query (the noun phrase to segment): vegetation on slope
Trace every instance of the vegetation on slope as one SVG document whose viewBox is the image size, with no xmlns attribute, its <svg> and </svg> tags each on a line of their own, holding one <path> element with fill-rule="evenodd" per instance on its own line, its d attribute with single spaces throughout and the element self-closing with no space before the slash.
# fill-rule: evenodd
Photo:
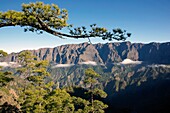
<svg viewBox="0 0 170 113">
<path fill-rule="evenodd" d="M 11 111 L 16 112 L 31 112 L 38 113 L 61 112 L 65 113 L 72 112 L 79 112 L 77 113 L 84 112 L 88 113 L 91 112 L 95 113 L 98 112 L 104 112 L 103 109 L 107 108 L 107 104 L 106 106 L 102 101 L 92 99 L 93 95 L 96 94 L 102 94 L 101 97 L 106 97 L 106 94 L 102 91 L 98 89 L 94 89 L 93 87 L 90 88 L 88 92 L 92 95 L 91 99 L 84 99 L 79 97 L 73 96 L 70 95 L 65 88 L 61 89 L 57 87 L 53 81 L 45 81 L 47 80 L 45 79 L 50 77 L 50 75 L 47 71 L 48 62 L 46 61 L 38 61 L 35 57 L 31 55 L 29 51 L 24 51 L 20 53 L 19 58 L 20 60 L 18 61 L 22 66 L 18 68 L 14 76 L 6 74 L 13 74 L 9 72 L 1 72 L 0 75 L 0 79 L 2 86 L 0 90 L 1 98 L 0 97 L 1 103 L 1 108 L 0 108 L 2 112 L 7 112 Z M 87 69 L 86 74 L 87 78 L 90 74 L 90 77 L 97 75 L 92 69 Z M 93 78 L 93 79 L 91 78 L 88 83 L 90 83 L 90 85 L 94 84 L 95 86 L 94 80 L 97 82 L 97 79 Z M 7 97 L 10 100 L 6 100 Z"/>
</svg>

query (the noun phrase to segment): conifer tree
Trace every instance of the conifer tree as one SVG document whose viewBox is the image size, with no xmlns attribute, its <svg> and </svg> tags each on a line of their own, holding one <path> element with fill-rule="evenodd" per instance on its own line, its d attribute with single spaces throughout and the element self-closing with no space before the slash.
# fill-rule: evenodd
<svg viewBox="0 0 170 113">
<path fill-rule="evenodd" d="M 103 98 L 106 98 L 107 94 L 102 90 L 96 87 L 97 83 L 98 85 L 98 80 L 97 80 L 100 76 L 100 75 L 96 73 L 93 69 L 89 68 L 86 70 L 85 71 L 85 77 L 84 82 L 87 88 L 88 92 L 86 92 L 86 94 L 90 94 L 91 95 L 91 99 L 90 100 L 91 104 L 90 106 L 86 106 L 85 109 L 86 112 L 99 113 L 103 113 L 104 111 L 103 109 L 107 108 L 108 106 L 103 103 L 103 102 L 98 100 L 94 100 L 94 95 L 99 96 Z"/>
<path fill-rule="evenodd" d="M 12 75 L 12 72 L 7 72 L 9 71 L 3 72 L 0 71 L 0 89 L 3 85 L 4 86 L 9 82 L 13 80 L 13 78 L 8 76 L 8 75 Z"/>
<path fill-rule="evenodd" d="M 35 65 L 37 61 L 36 60 L 36 56 L 33 56 L 30 51 L 21 51 L 23 52 L 19 53 L 18 58 L 18 62 L 21 66 L 22 67 L 17 70 L 19 71 L 17 71 L 20 76 L 25 79 L 30 76 L 31 76 L 32 72 L 35 67 Z"/>
<path fill-rule="evenodd" d="M 38 61 L 40 62 L 36 62 L 33 69 L 32 68 L 32 73 L 28 78 L 27 76 L 27 80 L 31 83 L 31 87 L 28 87 L 25 93 L 26 96 L 27 94 L 26 101 L 24 103 L 24 107 L 21 109 L 25 108 L 27 109 L 28 107 L 26 106 L 30 106 L 29 105 L 31 101 L 32 103 L 31 111 L 37 113 L 35 112 L 40 113 L 41 111 L 41 113 L 45 112 L 45 109 L 44 108 L 46 104 L 46 99 L 45 101 L 44 96 L 48 94 L 48 92 L 46 88 L 47 88 L 48 82 L 46 85 L 45 81 L 45 77 L 49 76 L 49 73 L 47 71 L 46 66 L 48 66 L 48 62 L 46 61 Z M 28 104 L 27 101 L 28 100 L 30 101 Z M 30 110 L 25 110 L 28 111 Z"/>
<path fill-rule="evenodd" d="M 12 80 L 14 79 L 6 75 L 12 75 L 13 73 L 8 71 L 2 72 L 1 69 L 4 67 L 0 66 L 0 84 L 1 87 L 6 85 L 6 84 Z M 2 50 L 0 50 L 0 57 L 5 57 L 9 54 L 8 53 Z"/>
<path fill-rule="evenodd" d="M 35 2 L 37 3 L 22 4 L 22 11 L 9 10 L 9 11 L 4 12 L 0 12 L 0 28 L 4 27 L 13 26 L 19 26 L 24 27 L 24 31 L 26 32 L 27 31 L 35 32 L 38 34 L 44 33 L 43 32 L 43 31 L 58 37 L 61 38 L 77 38 L 75 39 L 83 38 L 87 38 L 90 40 L 89 38 L 92 37 L 99 37 L 103 39 L 103 40 L 107 39 L 110 41 L 114 39 L 115 40 L 126 40 L 126 38 L 130 37 L 131 34 L 126 32 L 126 30 L 123 30 L 119 28 L 113 29 L 112 31 L 108 31 L 107 29 L 103 27 L 99 27 L 95 24 L 90 25 L 89 30 L 86 29 L 88 28 L 84 26 L 75 28 L 70 24 L 67 23 L 68 17 L 68 11 L 65 9 L 61 9 L 55 4 L 45 4 L 42 2 Z M 58 31 L 66 27 L 67 27 L 69 32 L 70 33 L 65 33 Z"/>
<path fill-rule="evenodd" d="M 43 113 L 44 111 L 45 102 L 44 97 L 47 93 L 47 92 L 45 89 L 45 83 L 44 78 L 47 76 L 49 76 L 49 73 L 45 70 L 47 70 L 46 67 L 48 66 L 48 62 L 46 61 L 37 61 L 35 56 L 34 56 L 28 51 L 24 51 L 19 54 L 19 61 L 18 61 L 22 66 L 22 67 L 18 69 L 18 73 L 28 82 L 24 84 L 26 85 L 25 86 L 22 93 L 21 92 L 20 99 L 21 107 L 22 111 L 27 112 L 37 112 L 37 113 L 41 112 Z"/>
<path fill-rule="evenodd" d="M 19 70 L 25 70 L 23 71 L 22 71 L 22 75 L 27 75 L 25 79 L 26 80 L 28 80 L 29 84 L 28 82 L 26 89 L 25 87 L 23 91 L 21 94 L 19 99 L 21 107 L 22 112 L 29 112 L 40 113 L 59 112 L 66 113 L 75 111 L 74 110 L 74 105 L 72 97 L 64 90 L 53 88 L 54 83 L 52 82 L 46 82 L 45 79 L 47 79 L 48 76 L 50 76 L 49 72 L 47 72 L 47 66 L 49 65 L 48 61 L 44 60 L 40 61 L 33 60 L 36 59 L 29 51 L 24 51 L 26 52 L 20 53 L 19 58 L 21 60 L 21 64 L 24 66 Z"/>
<path fill-rule="evenodd" d="M 65 90 L 53 88 L 53 82 L 46 83 L 45 80 L 50 74 L 48 73 L 46 68 L 48 65 L 48 61 L 37 61 L 36 57 L 32 55 L 29 51 L 24 51 L 19 54 L 18 62 L 23 66 L 17 70 L 18 74 L 26 81 L 24 89 L 20 96 L 19 101 L 20 99 L 21 110 L 24 112 L 45 113 L 52 112 L 61 112 L 65 113 L 72 112 L 85 113 L 94 112 L 92 113 L 99 112 L 105 112 L 102 110 L 108 107 L 101 101 L 94 99 L 94 94 L 104 98 L 107 96 L 105 92 L 95 87 L 98 83 L 98 77 L 100 77 L 93 69 L 88 69 L 84 72 L 86 76 L 84 82 L 86 84 L 88 92 L 91 96 L 90 102 L 81 98 L 77 97 L 71 97 Z M 126 31 L 119 28 L 114 29 L 110 31 L 103 27 L 99 27 L 95 24 L 90 25 L 89 28 L 84 26 L 73 28 L 73 25 L 67 23 L 68 17 L 68 11 L 65 9 L 60 9 L 57 5 L 53 4 L 45 4 L 42 2 L 35 2 L 37 3 L 22 4 L 22 11 L 9 10 L 5 12 L 0 12 L 0 28 L 12 26 L 17 26 L 24 27 L 24 31 L 27 32 L 27 31 L 36 32 L 37 34 L 41 34 L 44 32 L 51 34 L 60 38 L 73 38 L 77 39 L 82 38 L 88 38 L 94 37 L 98 37 L 104 40 L 125 40 L 132 35 Z M 5 73 L 0 72 L 0 83 L 4 83 L 8 81 L 5 77 Z M 1 50 L 0 51 L 0 57 L 7 56 L 7 53 Z M 59 32 L 62 29 L 66 27 L 68 28 L 68 33 Z"/>
</svg>

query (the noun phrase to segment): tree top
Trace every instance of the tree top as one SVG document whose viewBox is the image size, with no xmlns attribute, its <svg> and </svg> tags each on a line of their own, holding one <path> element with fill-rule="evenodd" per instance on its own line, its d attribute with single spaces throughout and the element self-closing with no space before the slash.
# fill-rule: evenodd
<svg viewBox="0 0 170 113">
<path fill-rule="evenodd" d="M 114 39 L 115 40 L 125 40 L 132 35 L 130 34 L 132 33 L 127 33 L 126 30 L 123 30 L 119 28 L 113 29 L 112 31 L 108 31 L 107 29 L 103 27 L 99 27 L 95 24 L 90 25 L 88 29 L 84 26 L 73 28 L 73 25 L 67 23 L 68 17 L 68 11 L 65 9 L 61 9 L 55 4 L 45 4 L 42 2 L 34 2 L 36 3 L 22 4 L 22 11 L 9 10 L 9 11 L 4 12 L 0 12 L 0 28 L 12 26 L 17 26 L 24 27 L 24 31 L 27 32 L 27 31 L 36 32 L 37 34 L 41 34 L 44 32 L 51 34 L 60 38 L 73 38 L 77 39 L 82 38 L 88 38 L 90 42 L 89 38 L 94 37 L 98 37 L 103 39 L 104 40 L 108 39 L 110 41 Z M 70 33 L 66 33 L 59 31 L 64 28 L 67 27 L 69 32 Z"/>
</svg>

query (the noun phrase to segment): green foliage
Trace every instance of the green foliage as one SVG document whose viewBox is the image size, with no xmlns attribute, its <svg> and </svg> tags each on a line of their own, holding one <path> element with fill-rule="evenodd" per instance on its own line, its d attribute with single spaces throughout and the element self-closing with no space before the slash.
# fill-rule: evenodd
<svg viewBox="0 0 170 113">
<path fill-rule="evenodd" d="M 36 58 L 37 60 L 36 56 L 34 56 L 28 51 L 24 51 L 20 53 L 18 57 L 19 57 L 19 62 L 22 66 L 22 67 L 18 69 L 19 76 L 20 75 L 21 75 L 28 80 L 40 85 L 40 84 L 44 83 L 44 78 L 50 75 L 47 71 L 47 69 L 46 69 L 49 63 L 47 62 L 49 61 L 37 61 Z"/>
<path fill-rule="evenodd" d="M 5 12 L 0 12 L 0 29 L 1 27 L 12 26 L 19 26 L 24 27 L 24 31 L 26 32 L 28 31 L 35 32 L 39 34 L 43 33 L 43 31 L 59 37 L 60 38 L 64 37 L 73 38 L 83 38 L 96 37 L 100 37 L 104 40 L 107 39 L 110 41 L 114 39 L 117 40 L 126 40 L 126 38 L 130 37 L 131 34 L 130 33 L 126 33 L 126 30 L 122 30 L 119 28 L 111 30 L 113 31 L 108 31 L 106 28 L 102 27 L 97 27 L 96 24 L 94 24 L 90 25 L 90 29 L 88 31 L 87 28 L 85 26 L 74 28 L 72 28 L 72 25 L 67 24 L 68 16 L 68 11 L 65 9 L 60 9 L 57 5 L 53 4 L 49 5 L 50 4 L 45 4 L 42 2 L 35 2 L 37 3 L 22 4 L 22 10 L 21 12 L 19 11 L 10 10 Z M 57 31 L 60 30 L 65 27 L 67 27 L 69 31 L 69 34 L 62 33 Z"/>
<path fill-rule="evenodd" d="M 46 100 L 44 98 L 45 95 L 47 95 L 50 88 L 48 87 L 51 87 L 51 83 L 47 84 L 49 83 L 46 84 L 44 80 L 45 78 L 45 77 L 49 76 L 49 72 L 48 74 L 46 67 L 48 66 L 48 62 L 46 61 L 37 61 L 35 56 L 34 56 L 28 51 L 24 51 L 19 54 L 19 62 L 22 66 L 19 70 L 18 68 L 18 72 L 31 83 L 29 86 L 26 86 L 24 87 L 19 99 L 21 106 L 22 111 L 27 112 L 38 112 L 36 113 L 43 112 L 41 113 L 45 112 L 45 108 L 44 108 L 46 104 Z"/>
<path fill-rule="evenodd" d="M 4 86 L 9 82 L 13 80 L 13 78 L 7 75 L 11 75 L 13 73 L 9 72 L 1 72 L 0 70 L 0 85 L 1 87 Z"/>
<path fill-rule="evenodd" d="M 32 86 L 28 86 L 30 87 L 26 87 L 28 88 L 22 91 L 24 92 L 20 95 L 19 99 L 21 107 L 21 110 L 24 112 L 37 112 L 35 113 L 41 112 L 43 113 L 44 111 L 44 109 L 43 109 L 45 105 L 45 99 L 44 101 L 43 97 L 46 93 L 46 91 L 42 88 L 35 86 L 37 87 Z"/>
<path fill-rule="evenodd" d="M 60 9 L 57 5 L 53 4 L 52 5 L 46 4 L 45 4 L 42 2 L 35 2 L 37 3 L 23 4 L 22 6 L 22 10 L 26 16 L 29 16 L 27 17 L 31 19 L 27 19 L 31 21 L 31 23 L 37 23 L 38 25 L 38 19 L 36 18 L 40 18 L 44 23 L 44 24 L 56 29 L 61 29 L 63 27 L 67 26 L 67 23 L 66 22 L 68 18 L 68 15 L 67 10 L 64 9 L 60 10 Z"/>
<path fill-rule="evenodd" d="M 45 78 L 51 75 L 47 72 L 47 67 L 49 63 L 46 61 L 40 61 L 34 60 L 37 58 L 30 54 L 32 53 L 25 51 L 24 51 L 19 54 L 19 61 L 23 67 L 19 70 L 22 70 L 22 73 L 31 84 L 26 87 L 23 88 L 19 98 L 19 100 L 21 107 L 22 112 L 32 112 L 36 113 L 61 112 L 66 113 L 75 111 L 74 110 L 74 104 L 72 101 L 72 97 L 65 91 L 67 90 L 55 89 L 53 87 L 54 83 L 52 82 L 45 83 Z"/>
<path fill-rule="evenodd" d="M 92 102 L 90 102 L 87 100 L 83 99 L 79 97 L 73 97 L 64 89 L 59 89 L 53 88 L 54 85 L 56 85 L 52 82 L 45 83 L 44 80 L 45 79 L 44 76 L 48 74 L 45 73 L 47 73 L 45 69 L 47 64 L 49 64 L 45 61 L 40 61 L 35 64 L 35 68 L 34 71 L 32 71 L 33 76 L 28 77 L 29 80 L 31 84 L 24 88 L 21 94 L 20 95 L 19 100 L 21 107 L 22 112 L 49 113 L 49 112 L 66 113 L 70 112 L 73 113 L 73 112 L 78 113 L 85 113 L 96 112 L 94 113 L 102 112 L 100 113 L 104 112 L 103 109 L 107 108 L 107 104 L 106 106 L 103 102 L 96 100 L 92 100 Z M 97 95 L 98 95 L 105 98 L 106 96 L 106 94 L 101 90 L 92 88 L 88 90 L 91 91 L 90 94 Z M 91 79 L 98 78 L 99 76 L 95 71 L 91 69 L 87 69 L 85 73 L 86 73 L 88 77 L 91 77 Z M 90 83 L 91 85 L 91 82 L 88 82 L 88 84 Z"/>
<path fill-rule="evenodd" d="M 85 78 L 84 83 L 88 85 L 89 83 L 90 85 L 90 86 L 98 82 L 97 81 L 96 79 L 100 76 L 93 70 L 94 69 L 88 68 L 85 72 Z"/>
<path fill-rule="evenodd" d="M 6 102 L 2 105 L 0 105 L 0 112 L 3 113 L 21 113 L 19 109 L 14 105 L 12 105 L 7 102 Z"/>
<path fill-rule="evenodd" d="M 0 50 L 0 57 L 4 57 L 8 55 L 8 53 L 7 53 L 2 50 Z"/>
<path fill-rule="evenodd" d="M 91 105 L 87 106 L 89 107 L 85 107 L 85 112 L 99 113 L 103 113 L 104 111 L 103 109 L 107 108 L 108 106 L 103 103 L 103 102 L 98 100 L 94 100 L 94 95 L 99 96 L 103 98 L 106 98 L 107 95 L 104 91 L 97 88 L 95 86 L 98 82 L 98 80 L 97 80 L 100 76 L 100 75 L 96 73 L 93 69 L 89 68 L 85 70 L 85 78 L 84 83 L 87 85 L 89 85 L 89 88 L 86 89 L 89 91 L 84 93 L 92 95 L 91 96 L 91 100 L 90 98 L 91 102 Z"/>
<path fill-rule="evenodd" d="M 26 77 L 31 76 L 33 68 L 34 68 L 36 61 L 35 60 L 35 56 L 31 55 L 32 54 L 28 51 L 25 51 L 21 52 L 18 56 L 18 62 L 22 67 L 18 69 L 18 73 L 19 75 L 25 77 L 23 78 L 28 78 Z"/>
<path fill-rule="evenodd" d="M 106 98 L 107 96 L 106 92 L 104 92 L 104 91 L 97 88 L 96 87 L 93 91 L 93 94 L 96 95 L 97 95 L 103 98 Z"/>
<path fill-rule="evenodd" d="M 32 68 L 32 75 L 27 78 L 29 81 L 33 81 L 35 83 L 41 85 L 39 84 L 44 84 L 44 79 L 48 76 L 50 75 L 48 71 L 47 73 L 47 69 L 46 69 L 48 65 L 48 61 L 41 61 L 37 63 L 36 62 L 33 70 Z"/>
<path fill-rule="evenodd" d="M 93 104 L 94 108 L 93 109 L 94 113 L 104 113 L 104 110 L 102 109 L 105 109 L 109 106 L 103 103 L 103 102 L 98 100 L 94 100 Z"/>
<path fill-rule="evenodd" d="M 34 64 L 35 60 L 36 57 L 32 55 L 30 51 L 23 51 L 18 55 L 19 59 L 19 63 L 24 67 L 29 67 L 31 66 L 34 67 L 32 66 Z M 32 65 L 31 65 L 31 64 L 32 64 Z"/>
<path fill-rule="evenodd" d="M 65 91 L 67 90 L 55 89 L 46 96 L 47 105 L 46 106 L 47 112 L 60 112 L 64 113 L 73 112 L 74 110 L 74 105 L 72 101 L 73 101 L 71 96 Z"/>
<path fill-rule="evenodd" d="M 104 112 L 103 109 L 107 108 L 107 105 L 100 101 L 91 99 L 91 101 L 86 100 L 79 97 L 73 97 L 64 89 L 57 89 L 53 86 L 55 86 L 54 82 L 50 81 L 45 81 L 46 78 L 50 76 L 49 72 L 47 72 L 47 66 L 49 65 L 48 61 L 38 61 L 36 57 L 32 55 L 29 51 L 24 51 L 20 53 L 18 57 L 18 61 L 22 67 L 19 67 L 18 72 L 21 78 L 24 78 L 25 83 L 21 85 L 17 86 L 19 87 L 17 93 L 19 97 L 14 99 L 17 100 L 21 112 L 25 112 L 27 113 L 31 112 L 36 113 L 45 113 L 54 112 L 69 113 L 67 112 L 85 113 L 96 112 L 96 113 L 100 112 Z M 107 96 L 104 91 L 101 90 L 96 88 L 96 84 L 98 84 L 98 78 L 101 76 L 94 71 L 95 70 L 88 68 L 85 72 L 85 78 L 86 84 L 90 86 L 88 89 L 88 93 L 93 97 L 93 95 L 97 95 L 104 98 Z M 5 72 L 0 72 L 0 82 L 3 83 L 2 85 L 6 84 L 12 79 L 7 77 L 13 73 L 7 71 Z M 19 108 L 16 106 L 14 106 L 14 108 Z"/>
</svg>

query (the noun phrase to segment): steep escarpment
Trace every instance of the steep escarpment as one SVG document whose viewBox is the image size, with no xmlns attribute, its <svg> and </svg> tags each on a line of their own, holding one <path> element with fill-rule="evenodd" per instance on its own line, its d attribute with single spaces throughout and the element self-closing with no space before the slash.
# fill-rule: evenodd
<svg viewBox="0 0 170 113">
<path fill-rule="evenodd" d="M 50 71 L 51 77 L 45 79 L 51 80 L 55 83 L 55 87 L 66 87 L 70 86 L 83 87 L 83 81 L 85 76 L 84 71 L 88 68 L 92 68 L 102 76 L 97 81 L 101 84 L 97 84 L 97 87 L 101 88 L 106 91 L 108 95 L 106 99 L 102 101 L 108 103 L 109 107 L 106 112 L 111 113 L 131 113 L 135 112 L 140 113 L 169 113 L 170 110 L 168 104 L 170 100 L 170 87 L 169 89 L 170 81 L 170 42 L 164 43 L 151 43 L 147 44 L 137 43 L 124 42 L 120 43 L 95 44 L 94 45 L 86 43 L 78 44 L 72 44 L 60 46 L 53 48 L 43 48 L 36 50 L 30 50 L 32 54 L 36 55 L 40 60 L 48 60 L 51 64 L 48 68 L 49 73 Z M 1 57 L 0 61 L 9 65 L 15 65 L 15 64 L 18 59 L 18 53 L 13 53 L 5 57 Z M 15 72 L 15 67 L 11 66 L 12 68 L 11 70 Z M 9 70 L 9 67 L 4 67 L 4 69 Z"/>
<path fill-rule="evenodd" d="M 42 60 L 46 59 L 52 63 L 63 64 L 76 64 L 82 62 L 89 61 L 93 61 L 99 63 L 105 64 L 112 63 L 120 62 L 127 58 L 136 61 L 143 61 L 156 64 L 170 64 L 170 50 L 170 42 L 162 43 L 155 43 L 155 42 L 147 44 L 138 43 L 124 42 L 120 42 L 122 43 L 115 42 L 117 43 L 95 44 L 82 43 L 80 44 L 72 44 L 64 45 L 53 48 L 43 48 L 36 50 L 30 50 L 34 55 L 38 56 L 39 59 Z M 13 53 L 4 58 L 0 58 L 0 61 L 7 61 L 5 62 L 17 61 L 17 57 L 18 53 Z"/>
</svg>

